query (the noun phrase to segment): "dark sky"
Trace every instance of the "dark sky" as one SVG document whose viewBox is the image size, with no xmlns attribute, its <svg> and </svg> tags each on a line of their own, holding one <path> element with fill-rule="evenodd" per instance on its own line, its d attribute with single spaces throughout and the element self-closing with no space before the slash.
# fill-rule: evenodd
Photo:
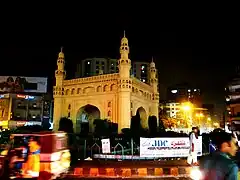
<svg viewBox="0 0 240 180">
<path fill-rule="evenodd" d="M 176 83 L 187 82 L 193 83 L 200 87 L 203 91 L 206 102 L 212 102 L 221 103 L 223 99 L 223 88 L 227 79 L 235 70 L 234 66 L 239 62 L 239 56 L 235 56 L 239 50 L 235 44 L 239 38 L 239 30 L 236 21 L 232 18 L 232 14 L 227 15 L 208 15 L 200 13 L 183 15 L 178 13 L 174 14 L 169 13 L 164 15 L 161 13 L 149 14 L 148 12 L 120 13 L 107 12 L 103 13 L 98 11 L 93 10 L 88 13 L 83 12 L 72 14 L 66 12 L 37 10 L 33 8 L 30 12 L 21 9 L 17 11 L 13 10 L 8 13 L 1 23 L 1 37 L 0 41 L 1 45 L 0 51 L 1 57 L 1 70 L 0 75 L 44 76 L 49 76 L 49 84 L 52 84 L 54 72 L 56 65 L 57 55 L 61 46 L 64 46 L 67 73 L 70 78 L 73 75 L 78 61 L 87 57 L 105 57 L 118 58 L 120 40 L 125 29 L 130 45 L 130 56 L 131 60 L 144 61 L 150 61 L 153 55 L 159 70 L 161 93 L 168 86 Z"/>
</svg>

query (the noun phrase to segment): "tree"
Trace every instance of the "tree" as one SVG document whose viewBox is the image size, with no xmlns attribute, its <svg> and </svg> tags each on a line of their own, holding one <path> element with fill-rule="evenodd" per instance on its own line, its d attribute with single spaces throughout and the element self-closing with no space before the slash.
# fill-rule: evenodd
<svg viewBox="0 0 240 180">
<path fill-rule="evenodd" d="M 177 123 L 177 120 L 173 118 L 166 118 L 168 117 L 161 119 L 165 128 L 170 128 L 170 129 L 174 127 L 176 127 Z"/>
<path fill-rule="evenodd" d="M 109 127 L 108 122 L 105 118 L 105 120 L 101 119 L 95 119 L 93 123 L 95 125 L 95 129 L 94 133 L 98 136 L 104 136 L 109 134 Z"/>
<path fill-rule="evenodd" d="M 124 128 L 122 130 L 121 128 L 122 135 L 123 133 L 126 137 L 130 137 L 131 135 L 131 130 L 128 128 Z"/>
<path fill-rule="evenodd" d="M 149 131 L 151 135 L 155 135 L 157 131 L 157 117 L 155 116 L 149 116 L 148 121 L 148 123 Z"/>
<path fill-rule="evenodd" d="M 136 116 L 132 116 L 131 120 L 131 124 L 130 127 L 131 131 L 135 131 L 133 132 L 141 130 L 141 123 L 140 114 L 139 116 L 137 112 Z"/>
<path fill-rule="evenodd" d="M 71 120 L 66 117 L 62 117 L 59 122 L 59 129 L 57 130 L 62 131 L 63 131 L 67 133 L 73 133 L 73 124 Z"/>
<path fill-rule="evenodd" d="M 165 127 L 162 120 L 160 118 L 159 120 L 159 124 L 158 131 L 161 132 L 165 132 Z"/>
</svg>

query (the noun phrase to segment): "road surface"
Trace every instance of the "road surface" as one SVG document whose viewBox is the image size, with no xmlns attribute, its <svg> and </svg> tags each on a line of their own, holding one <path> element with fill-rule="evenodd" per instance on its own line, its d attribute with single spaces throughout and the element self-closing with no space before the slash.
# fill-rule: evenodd
<svg viewBox="0 0 240 180">
<path fill-rule="evenodd" d="M 158 179 L 163 180 L 176 180 L 174 179 L 179 180 L 191 180 L 190 178 L 178 177 L 163 177 L 157 178 L 159 177 L 154 178 L 152 177 L 150 178 L 126 178 L 126 179 L 133 180 L 160 180 Z M 63 178 L 56 178 L 59 180 L 63 179 L 76 180 L 80 179 L 83 180 L 98 180 L 96 179 L 112 180 L 125 179 L 125 178 L 120 177 L 118 178 L 111 178 L 105 177 L 91 178 L 93 177 L 89 178 L 81 178 L 83 177 L 76 178 L 68 177 L 70 178 L 65 177 Z"/>
<path fill-rule="evenodd" d="M 83 161 L 79 162 L 76 166 L 72 167 L 70 171 L 66 174 L 62 175 L 59 179 L 80 179 L 78 178 L 85 179 L 123 179 L 124 177 L 127 179 L 188 179 L 189 173 L 191 168 L 186 162 L 186 160 L 152 161 L 114 161 L 95 160 L 91 161 Z"/>
<path fill-rule="evenodd" d="M 90 167 L 88 168 L 98 167 L 102 168 L 107 167 L 113 167 L 111 168 L 120 167 L 133 167 L 137 168 L 144 167 L 168 167 L 189 166 L 186 161 L 187 160 L 170 160 L 152 161 L 135 161 L 137 160 L 131 161 L 125 161 L 127 160 L 122 161 L 98 160 L 94 160 L 92 161 L 80 161 L 73 167 Z"/>
</svg>

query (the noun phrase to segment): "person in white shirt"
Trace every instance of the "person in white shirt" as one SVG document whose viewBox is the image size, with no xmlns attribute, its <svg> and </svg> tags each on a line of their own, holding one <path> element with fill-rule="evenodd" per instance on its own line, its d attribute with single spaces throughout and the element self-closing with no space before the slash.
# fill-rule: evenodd
<svg viewBox="0 0 240 180">
<path fill-rule="evenodd" d="M 198 129 L 197 127 L 193 127 L 192 130 L 192 132 L 190 134 L 190 148 L 189 155 L 187 161 L 188 164 L 193 165 L 198 165 L 197 157 L 197 153 L 196 148 L 197 150 L 196 146 L 197 144 L 196 142 L 198 138 Z"/>
</svg>

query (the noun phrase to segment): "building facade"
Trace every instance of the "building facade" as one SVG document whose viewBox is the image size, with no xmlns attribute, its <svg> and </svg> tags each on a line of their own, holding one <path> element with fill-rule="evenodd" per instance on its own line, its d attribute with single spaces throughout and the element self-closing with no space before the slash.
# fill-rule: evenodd
<svg viewBox="0 0 240 180">
<path fill-rule="evenodd" d="M 195 87 L 192 86 L 187 83 L 183 83 L 181 84 L 177 84 L 168 88 L 167 93 L 167 99 L 169 100 L 177 103 L 190 102 L 196 106 L 197 107 L 202 107 L 202 105 L 201 92 L 199 88 Z"/>
<path fill-rule="evenodd" d="M 181 116 L 180 105 L 182 104 L 173 102 L 169 102 L 167 103 L 166 104 L 166 110 L 167 116 L 171 118 L 179 119 L 183 116 Z"/>
<path fill-rule="evenodd" d="M 103 58 L 89 58 L 82 60 L 81 63 L 77 64 L 77 69 L 75 74 L 75 78 L 79 78 L 86 77 L 94 76 L 104 74 L 110 74 L 117 73 L 119 72 L 118 65 L 118 61 L 117 59 Z M 143 82 L 148 83 L 149 83 L 150 77 L 150 63 L 148 62 L 134 62 L 136 61 L 130 63 L 132 64 L 131 67 L 130 74 Z"/>
<path fill-rule="evenodd" d="M 104 74 L 107 74 L 118 73 L 117 59 L 103 58 L 89 58 L 82 60 L 81 63 L 77 64 L 77 69 L 75 75 L 76 78 L 88 77 L 93 76 Z"/>
<path fill-rule="evenodd" d="M 144 83 L 135 77 L 131 76 L 131 61 L 129 58 L 129 49 L 128 40 L 125 36 L 121 39 L 120 56 L 117 63 L 118 73 L 111 73 L 107 74 L 101 73 L 98 75 L 82 78 L 78 78 L 69 80 L 65 80 L 66 74 L 64 67 L 65 61 L 63 52 L 61 51 L 58 56 L 57 65 L 57 69 L 55 72 L 56 84 L 54 87 L 54 130 L 58 130 L 60 117 L 68 117 L 73 120 L 74 127 L 76 132 L 80 132 L 82 123 L 87 121 L 89 123 L 90 131 L 93 131 L 93 123 L 94 119 L 108 119 L 113 122 L 118 124 L 118 130 L 120 133 L 122 128 L 130 128 L 131 120 L 131 116 L 135 115 L 139 112 L 141 119 L 142 127 L 148 127 L 148 116 L 151 115 L 158 117 L 159 99 L 157 72 L 154 61 L 150 63 L 149 74 L 149 84 Z"/>
<path fill-rule="evenodd" d="M 228 115 L 228 120 L 231 121 L 239 121 L 240 119 L 240 79 L 239 75 L 238 75 L 228 83 L 227 87 L 225 88 L 226 96 L 227 111 Z"/>
<path fill-rule="evenodd" d="M 51 103 L 51 99 L 47 98 L 43 95 L 36 95 L 20 94 L 9 93 L 5 94 L 1 94 L 0 97 L 0 126 L 3 128 L 14 128 L 18 126 L 29 125 L 41 125 L 43 121 L 47 122 L 51 121 L 51 114 L 52 116 L 51 110 L 52 108 Z"/>
</svg>

